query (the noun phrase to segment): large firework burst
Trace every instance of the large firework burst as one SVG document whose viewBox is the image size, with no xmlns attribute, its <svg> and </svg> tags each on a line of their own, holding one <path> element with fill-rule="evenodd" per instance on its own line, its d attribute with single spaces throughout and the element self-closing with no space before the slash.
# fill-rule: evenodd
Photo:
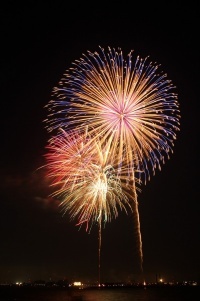
<svg viewBox="0 0 200 301">
<path fill-rule="evenodd" d="M 112 141 L 112 152 L 117 153 L 119 166 L 122 162 L 129 165 L 129 168 L 133 177 L 135 176 L 135 169 L 143 171 L 143 179 L 145 183 L 150 177 L 150 169 L 154 174 L 156 167 L 161 168 L 160 162 L 164 162 L 165 156 L 169 157 L 169 153 L 173 151 L 173 140 L 176 139 L 176 131 L 179 130 L 179 106 L 177 100 L 177 95 L 174 91 L 174 87 L 171 80 L 167 79 L 167 75 L 159 71 L 159 66 L 148 61 L 148 57 L 144 59 L 138 57 L 132 62 L 132 50 L 128 55 L 127 60 L 125 61 L 121 50 L 117 51 L 110 49 L 106 54 L 101 47 L 101 53 L 92 53 L 88 51 L 88 55 L 84 55 L 81 59 L 74 62 L 73 67 L 65 73 L 58 86 L 53 89 L 52 99 L 48 104 L 49 116 L 46 121 L 48 130 L 51 131 L 60 128 L 67 130 L 73 127 L 84 131 L 87 125 L 89 133 L 103 142 L 107 139 L 111 137 Z"/>
</svg>

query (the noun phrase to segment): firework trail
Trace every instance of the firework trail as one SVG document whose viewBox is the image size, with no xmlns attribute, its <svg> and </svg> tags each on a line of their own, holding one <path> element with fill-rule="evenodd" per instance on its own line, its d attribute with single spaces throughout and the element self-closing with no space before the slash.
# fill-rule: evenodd
<svg viewBox="0 0 200 301">
<path fill-rule="evenodd" d="M 163 72 L 159 70 L 160 66 L 149 61 L 149 56 L 143 59 L 138 56 L 132 59 L 133 51 L 129 52 L 126 61 L 120 48 L 116 51 L 108 47 L 107 53 L 100 47 L 99 53 L 88 51 L 87 55 L 83 54 L 81 58 L 73 63 L 71 68 L 67 70 L 57 86 L 53 88 L 52 98 L 47 105 L 48 117 L 45 121 L 47 130 L 60 136 L 57 132 L 60 128 L 67 132 L 73 129 L 83 134 L 87 130 L 89 142 L 86 146 L 94 150 L 89 152 L 94 159 L 92 169 L 85 163 L 84 167 L 78 163 L 78 172 L 74 177 L 84 176 L 90 197 L 90 205 L 84 200 L 78 201 L 79 190 L 83 189 L 77 185 L 82 185 L 76 179 L 72 179 L 74 189 L 69 194 L 66 190 L 67 186 L 63 186 L 62 193 L 67 194 L 66 198 L 71 200 L 65 208 L 76 215 L 80 214 L 82 222 L 84 218 L 89 219 L 93 216 L 102 218 L 102 213 L 106 216 L 105 212 L 110 212 L 102 200 L 101 206 L 92 207 L 94 194 L 97 199 L 103 199 L 115 211 L 112 201 L 113 194 L 108 194 L 103 197 L 99 190 L 98 186 L 89 186 L 87 180 L 92 171 L 96 172 L 97 179 L 100 175 L 98 169 L 103 162 L 99 162 L 100 154 L 105 147 L 109 147 L 110 160 L 109 164 L 113 166 L 113 156 L 115 160 L 115 171 L 118 179 L 123 180 L 132 186 L 130 201 L 131 206 L 136 216 L 135 220 L 139 243 L 139 250 L 142 264 L 142 245 L 137 197 L 137 186 L 150 180 L 151 172 L 154 176 L 156 168 L 161 169 L 161 165 L 173 151 L 174 141 L 179 130 L 180 113 L 175 88 L 172 83 Z M 104 177 L 108 175 L 104 165 Z M 126 174 L 122 172 L 125 165 Z M 116 195 L 114 195 L 114 205 L 116 200 Z M 126 186 L 121 186 L 123 190 Z M 94 173 L 91 179 L 95 177 Z"/>
</svg>

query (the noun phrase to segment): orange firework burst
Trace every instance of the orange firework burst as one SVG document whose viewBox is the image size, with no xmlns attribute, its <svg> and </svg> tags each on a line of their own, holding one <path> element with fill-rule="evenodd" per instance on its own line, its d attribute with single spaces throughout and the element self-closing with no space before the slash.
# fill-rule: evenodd
<svg viewBox="0 0 200 301">
<path fill-rule="evenodd" d="M 51 180 L 55 190 L 52 195 L 60 197 L 62 201 L 61 204 L 65 212 L 69 211 L 72 219 L 77 218 L 79 226 L 86 221 L 87 227 L 91 220 L 91 225 L 95 222 L 101 223 L 111 221 L 112 217 L 117 217 L 119 208 L 126 210 L 126 204 L 131 210 L 130 199 L 134 200 L 134 196 L 130 192 L 132 186 L 127 179 L 127 171 L 126 167 L 122 167 L 119 175 L 117 162 L 110 150 L 112 148 L 109 140 L 103 146 L 98 140 L 90 139 L 87 133 L 82 134 L 72 130 L 68 132 L 61 130 L 59 135 L 51 138 L 47 147 L 48 151 L 46 155 L 48 176 Z"/>
</svg>

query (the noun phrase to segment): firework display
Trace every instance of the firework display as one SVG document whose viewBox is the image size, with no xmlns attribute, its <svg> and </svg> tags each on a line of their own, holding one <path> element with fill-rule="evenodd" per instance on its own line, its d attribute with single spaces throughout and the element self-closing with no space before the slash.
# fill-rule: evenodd
<svg viewBox="0 0 200 301">
<path fill-rule="evenodd" d="M 109 47 L 107 51 L 100 47 L 98 52 L 83 54 L 81 58 L 73 63 L 71 68 L 66 71 L 57 86 L 53 88 L 52 97 L 46 107 L 48 115 L 45 121 L 47 130 L 51 135 L 47 148 L 46 158 L 47 162 L 47 172 L 55 191 L 52 195 L 60 198 L 62 208 L 64 213 L 68 212 L 72 219 L 76 219 L 78 225 L 86 224 L 86 229 L 93 224 L 98 223 L 101 234 L 102 223 L 106 223 L 118 215 L 119 208 L 126 211 L 130 209 L 134 214 L 138 237 L 140 258 L 142 264 L 142 245 L 138 207 L 137 193 L 140 189 L 141 184 L 145 184 L 155 172 L 173 152 L 174 141 L 179 130 L 180 110 L 174 85 L 160 69 L 160 66 L 149 61 L 149 56 L 143 59 L 138 56 L 133 59 L 133 50 L 129 53 L 125 60 L 121 49 L 116 50 Z"/>
</svg>

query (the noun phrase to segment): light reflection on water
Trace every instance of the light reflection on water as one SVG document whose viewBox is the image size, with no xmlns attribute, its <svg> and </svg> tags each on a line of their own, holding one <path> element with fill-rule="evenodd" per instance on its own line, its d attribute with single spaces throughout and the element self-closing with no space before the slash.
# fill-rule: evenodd
<svg viewBox="0 0 200 301">
<path fill-rule="evenodd" d="M 116 289 L 114 290 L 99 290 L 98 292 L 96 291 L 87 291 L 86 294 L 82 295 L 83 299 L 81 300 L 86 301 L 131 301 L 145 301 L 149 300 L 145 297 L 146 293 L 145 291 L 143 292 L 136 290 L 124 290 Z"/>
<path fill-rule="evenodd" d="M 24 288 L 0 288 L 0 301 L 200 301 L 200 286 L 196 287 L 183 287 L 149 288 L 139 288 L 119 289 L 121 288 L 113 289 L 86 289 L 78 290 L 46 289 Z"/>
<path fill-rule="evenodd" d="M 138 288 L 132 289 L 120 289 L 96 290 L 86 291 L 79 295 L 81 298 L 77 300 L 84 301 L 200 301 L 200 288 L 196 289 L 197 288 L 190 288 L 166 288 L 156 289 L 148 288 L 146 289 L 142 288 L 136 289 Z M 77 299 L 75 295 L 75 299 L 73 301 Z"/>
</svg>

